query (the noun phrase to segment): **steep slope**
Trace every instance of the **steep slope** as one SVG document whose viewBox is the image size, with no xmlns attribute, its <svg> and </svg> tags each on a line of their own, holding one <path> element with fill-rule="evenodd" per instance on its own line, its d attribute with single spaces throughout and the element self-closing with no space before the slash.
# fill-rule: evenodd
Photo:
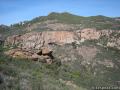
<svg viewBox="0 0 120 90">
<path fill-rule="evenodd" d="M 75 43 L 73 44 L 79 44 L 77 45 L 84 43 L 82 42 L 92 41 L 96 44 L 104 47 L 110 47 L 118 49 L 120 49 L 120 40 L 119 42 L 120 35 L 120 31 L 114 30 L 99 30 L 87 28 L 85 29 L 79 30 L 72 32 L 74 31 L 51 31 L 35 32 L 28 33 L 21 35 L 17 35 L 11 36 L 6 39 L 5 45 L 12 46 L 14 47 L 15 46 L 22 49 L 27 50 L 38 50 L 42 47 L 47 47 L 53 45 L 62 45 Z"/>
<path fill-rule="evenodd" d="M 95 43 L 87 42 L 89 43 L 84 42 L 83 43 L 79 45 L 73 44 L 68 44 L 60 46 L 58 45 L 53 45 L 52 48 L 52 56 L 55 57 L 51 60 L 53 60 L 52 64 L 50 61 L 46 62 L 44 61 L 45 59 L 40 58 L 37 62 L 30 59 L 23 59 L 25 58 L 26 52 L 22 54 L 20 54 L 21 51 L 21 49 L 14 52 L 17 56 L 18 57 L 13 58 L 6 56 L 5 57 L 3 53 L 1 58 L 0 56 L 1 64 L 0 68 L 1 72 L 1 77 L 5 79 L 3 81 L 8 83 L 8 86 L 6 85 L 4 86 L 8 88 L 10 84 L 12 88 L 20 88 L 24 87 L 25 88 L 29 88 L 33 90 L 35 88 L 42 88 L 46 90 L 52 90 L 56 88 L 59 88 L 56 90 L 77 90 L 76 87 L 80 90 L 81 90 L 80 87 L 84 87 L 88 90 L 90 90 L 91 87 L 96 86 L 117 86 L 120 79 L 119 77 L 120 73 L 120 60 L 119 62 L 120 56 L 119 58 L 120 51 L 109 48 L 105 48 L 94 44 Z M 16 82 L 17 83 L 11 85 L 11 79 L 13 83 L 14 83 Z M 21 55 L 25 57 L 20 59 L 20 55 Z M 25 84 L 21 84 L 19 87 L 19 83 L 27 83 Z M 30 55 L 28 54 L 32 52 L 28 52 L 27 55 Z M 5 85 L 2 82 L 3 86 Z M 42 51 L 42 53 L 46 53 L 44 52 Z M 41 54 L 39 53 L 39 55 L 43 55 Z M 13 78 L 8 78 L 11 77 Z M 63 85 L 65 86 L 60 86 Z"/>
<path fill-rule="evenodd" d="M 86 28 L 92 28 L 101 29 L 99 30 L 104 29 L 110 29 L 119 30 L 120 28 L 120 21 L 115 19 L 115 18 L 108 17 L 100 15 L 96 16 L 92 16 L 86 17 L 74 15 L 66 12 L 62 13 L 59 13 L 53 12 L 51 13 L 47 16 L 41 16 L 34 19 L 30 21 L 27 21 L 21 22 L 17 24 L 13 24 L 12 27 L 14 27 L 18 29 L 27 29 L 31 31 L 32 30 L 42 31 L 43 30 L 61 30 L 65 28 L 62 28 L 58 25 L 61 25 L 66 28 L 67 27 L 71 29 L 64 29 L 67 30 L 74 30 Z M 59 29 L 55 29 L 52 27 L 56 26 L 60 28 Z"/>
</svg>

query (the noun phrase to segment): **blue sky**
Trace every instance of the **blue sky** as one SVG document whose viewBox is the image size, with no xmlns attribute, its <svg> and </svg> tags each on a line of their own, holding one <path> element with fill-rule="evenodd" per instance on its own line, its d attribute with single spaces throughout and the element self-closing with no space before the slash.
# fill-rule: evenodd
<svg viewBox="0 0 120 90">
<path fill-rule="evenodd" d="M 22 21 L 26 20 L 30 20 L 38 16 L 43 16 L 49 14 L 51 12 L 69 12 L 77 15 L 84 16 L 88 16 L 103 15 L 113 17 L 119 17 L 120 15 L 120 0 L 0 0 L 0 24 L 4 24 L 8 25 Z"/>
</svg>

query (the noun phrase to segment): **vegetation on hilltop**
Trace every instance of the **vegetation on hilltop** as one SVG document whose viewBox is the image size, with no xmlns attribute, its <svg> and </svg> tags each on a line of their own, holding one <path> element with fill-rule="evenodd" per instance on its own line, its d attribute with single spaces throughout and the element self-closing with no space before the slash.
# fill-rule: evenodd
<svg viewBox="0 0 120 90">
<path fill-rule="evenodd" d="M 51 12 L 53 13 L 51 13 L 47 16 L 42 16 L 32 19 L 34 20 L 29 21 L 25 21 L 17 24 L 13 24 L 14 27 L 20 27 L 18 28 L 23 27 L 25 27 L 29 24 L 34 24 L 40 22 L 42 22 L 48 20 L 59 20 L 57 21 L 61 23 L 74 24 L 78 24 L 82 25 L 79 27 L 85 28 L 89 28 L 104 29 L 112 29 L 119 30 L 120 28 L 120 21 L 115 19 L 115 18 L 108 17 L 100 15 L 96 16 L 93 16 L 85 17 L 71 14 L 67 12 L 61 13 Z M 25 24 L 22 24 L 23 23 Z"/>
<path fill-rule="evenodd" d="M 39 29 L 39 26 L 40 25 L 37 25 L 37 23 L 39 23 L 49 20 L 57 20 L 57 22 L 64 24 L 73 24 L 74 27 L 79 28 L 81 29 L 86 28 L 94 28 L 102 30 L 105 29 L 109 30 L 110 29 L 119 30 L 120 28 L 120 20 L 116 20 L 116 18 L 113 18 L 100 15 L 96 16 L 92 16 L 86 17 L 74 15 L 66 12 L 62 13 L 59 13 L 53 12 L 51 13 L 47 16 L 42 16 L 35 18 L 34 19 L 30 21 L 26 21 L 14 24 L 13 24 L 10 26 L 0 25 L 0 34 L 4 35 L 2 36 L 4 37 L 11 36 L 9 35 L 22 34 L 28 32 L 30 32 L 25 29 L 29 27 L 29 26 L 33 26 L 31 25 L 36 24 L 37 26 L 35 27 L 38 27 L 38 29 Z M 44 29 L 44 27 L 41 29 L 47 30 L 46 29 L 46 28 Z M 42 31 L 40 30 L 39 30 L 36 31 Z M 76 26 L 77 24 L 77 27 Z"/>
</svg>

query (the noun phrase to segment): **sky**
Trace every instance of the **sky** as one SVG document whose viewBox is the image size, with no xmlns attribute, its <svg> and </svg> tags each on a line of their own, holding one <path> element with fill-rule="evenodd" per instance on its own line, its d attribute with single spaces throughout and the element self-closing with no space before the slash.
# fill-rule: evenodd
<svg viewBox="0 0 120 90">
<path fill-rule="evenodd" d="M 36 17 L 41 16 L 45 16 L 49 14 L 51 12 L 69 12 L 76 15 L 83 16 L 89 16 L 102 15 L 112 17 L 120 17 L 120 0 L 0 0 L 0 24 L 10 25 L 11 24 L 17 23 L 21 21 L 30 20 Z"/>
</svg>

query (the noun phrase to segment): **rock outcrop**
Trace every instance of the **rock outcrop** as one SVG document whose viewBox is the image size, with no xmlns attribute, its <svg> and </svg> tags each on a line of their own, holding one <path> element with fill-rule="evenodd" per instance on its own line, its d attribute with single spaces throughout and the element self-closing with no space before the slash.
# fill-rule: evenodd
<svg viewBox="0 0 120 90">
<path fill-rule="evenodd" d="M 15 35 L 7 38 L 5 45 L 9 45 L 13 47 L 13 48 L 17 48 L 17 50 L 12 49 L 14 53 L 8 52 L 11 56 L 15 57 L 18 56 L 28 58 L 32 58 L 33 60 L 37 60 L 39 59 L 49 63 L 51 63 L 54 58 L 54 56 L 52 54 L 54 45 L 63 46 L 61 45 L 70 44 L 76 43 L 79 44 L 85 41 L 86 40 L 96 40 L 98 45 L 104 46 L 107 47 L 113 47 L 119 49 L 120 49 L 120 31 L 108 30 L 103 30 L 89 29 L 89 28 L 87 29 L 79 30 L 74 32 L 66 31 L 51 31 L 35 32 L 27 33 L 23 35 Z M 93 48 L 93 52 L 90 49 L 91 52 L 87 54 L 84 54 L 88 52 L 81 52 L 82 49 L 85 49 L 86 50 L 90 48 L 83 48 L 81 47 L 80 51 L 82 55 L 86 57 L 83 58 L 87 57 L 84 55 L 91 55 L 93 53 L 93 55 L 96 51 L 96 49 L 94 50 Z"/>
<path fill-rule="evenodd" d="M 87 40 L 97 40 L 100 46 L 101 45 L 106 47 L 110 47 L 120 49 L 120 31 L 118 30 L 99 30 L 88 28 L 89 29 L 78 30 L 77 33 L 80 38 L 80 41 L 83 42 Z"/>
<path fill-rule="evenodd" d="M 32 54 L 34 53 L 30 52 L 27 52 L 23 50 L 17 49 L 12 49 L 4 53 L 11 56 L 15 58 L 17 57 L 22 58 L 26 58 L 31 59 L 32 58 Z"/>
<path fill-rule="evenodd" d="M 16 44 L 20 47 L 26 49 L 39 49 L 43 46 L 47 46 L 47 45 L 55 43 L 55 44 L 62 45 L 74 42 L 78 39 L 76 35 L 72 32 L 64 31 L 47 31 L 43 32 L 35 32 L 27 33 L 23 35 L 15 35 L 7 38 L 6 43 L 6 45 L 16 45 Z"/>
<path fill-rule="evenodd" d="M 23 35 L 14 35 L 10 37 L 8 37 L 5 43 L 5 45 L 10 45 L 15 46 L 16 44 L 16 46 L 25 50 L 39 50 L 41 47 L 46 46 L 44 47 L 48 46 L 47 47 L 54 44 L 60 45 L 69 44 L 75 42 L 81 42 L 79 41 L 84 42 L 86 40 L 99 40 L 97 41 L 101 40 L 106 43 L 106 46 L 111 47 L 115 47 L 119 48 L 120 44 L 120 31 L 110 30 L 99 30 L 93 29 L 87 28 L 89 29 L 78 30 L 74 32 L 66 31 L 51 31 L 35 32 L 27 33 Z M 97 42 L 100 43 L 102 42 Z"/>
<path fill-rule="evenodd" d="M 88 40 L 99 39 L 101 35 L 101 33 L 94 29 L 82 29 L 84 30 L 80 30 L 78 33 L 81 39 Z"/>
<path fill-rule="evenodd" d="M 5 41 L 5 45 L 10 45 L 14 47 L 13 48 L 15 47 L 13 46 L 16 46 L 15 48 L 19 48 L 19 50 L 17 49 L 13 49 L 14 50 L 10 51 L 6 54 L 13 56 L 14 57 L 18 57 L 31 58 L 35 60 L 37 59 L 41 59 L 49 63 L 51 63 L 52 59 L 54 59 L 53 55 L 52 54 L 52 45 L 56 44 L 59 45 L 69 44 L 75 42 L 78 38 L 75 34 L 74 32 L 62 31 L 46 31 L 44 32 L 35 32 L 27 33 L 23 35 L 15 35 L 7 38 L 6 43 Z"/>
</svg>

